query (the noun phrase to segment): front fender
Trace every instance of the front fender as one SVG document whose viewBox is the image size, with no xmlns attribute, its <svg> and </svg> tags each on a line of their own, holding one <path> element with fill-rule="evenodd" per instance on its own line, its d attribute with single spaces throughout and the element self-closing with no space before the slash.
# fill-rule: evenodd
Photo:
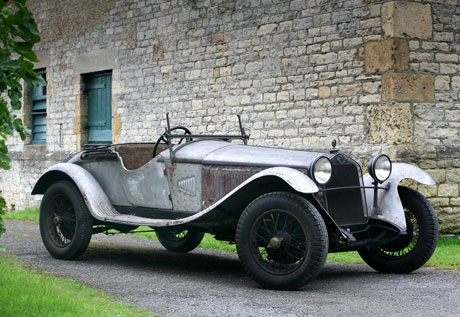
<svg viewBox="0 0 460 317">
<path fill-rule="evenodd" d="M 314 181 L 303 173 L 295 169 L 286 167 L 272 167 L 274 168 L 269 168 L 257 173 L 251 177 L 234 189 L 236 191 L 245 186 L 256 179 L 267 176 L 274 176 L 279 178 L 283 180 L 297 192 L 306 193 L 315 193 L 319 191 L 319 189 Z"/>
<path fill-rule="evenodd" d="M 392 224 L 402 231 L 406 231 L 407 227 L 402 204 L 398 192 L 398 184 L 404 179 L 412 179 L 426 185 L 434 185 L 435 183 L 429 174 L 418 167 L 404 163 L 393 163 L 392 168 L 392 172 L 388 180 L 387 180 L 380 186 L 388 186 L 389 190 L 378 190 L 378 206 L 377 210 L 373 207 L 374 197 L 374 191 L 371 189 L 366 189 L 366 198 L 369 215 L 370 218 L 383 220 Z M 373 186 L 372 184 L 374 180 L 369 174 L 364 174 L 364 186 Z"/>
<path fill-rule="evenodd" d="M 62 180 L 72 180 L 78 188 L 92 216 L 99 220 L 105 220 L 107 216 L 113 216 L 119 213 L 114 208 L 109 199 L 95 178 L 85 169 L 77 165 L 70 163 L 59 163 L 52 166 L 39 178 L 31 194 L 44 194 L 47 188 L 57 181 Z"/>
</svg>

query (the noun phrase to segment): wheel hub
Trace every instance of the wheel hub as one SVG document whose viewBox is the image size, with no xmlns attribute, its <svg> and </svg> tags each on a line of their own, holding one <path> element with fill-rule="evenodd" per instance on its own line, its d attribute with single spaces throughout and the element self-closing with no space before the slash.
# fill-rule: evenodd
<svg viewBox="0 0 460 317">
<path fill-rule="evenodd" d="M 53 221 L 54 225 L 60 224 L 62 220 L 62 218 L 60 216 L 56 215 L 54 215 Z"/>
<path fill-rule="evenodd" d="M 267 246 L 268 249 L 278 249 L 280 247 L 282 242 L 283 242 L 284 238 L 275 236 L 271 238 L 269 244 Z"/>
</svg>

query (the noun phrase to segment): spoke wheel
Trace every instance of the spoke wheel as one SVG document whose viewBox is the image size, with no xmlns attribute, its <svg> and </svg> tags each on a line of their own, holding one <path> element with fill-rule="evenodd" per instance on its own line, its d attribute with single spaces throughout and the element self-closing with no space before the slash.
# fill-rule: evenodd
<svg viewBox="0 0 460 317">
<path fill-rule="evenodd" d="M 52 212 L 46 219 L 48 223 L 50 235 L 54 243 L 59 246 L 64 247 L 68 246 L 71 242 L 75 233 L 76 222 L 75 211 L 71 202 L 66 196 L 62 195 L 58 195 L 52 200 L 51 204 Z"/>
<path fill-rule="evenodd" d="M 366 263 L 376 270 L 385 273 L 409 273 L 423 266 L 429 259 L 435 250 L 438 239 L 438 222 L 436 214 L 432 207 L 426 198 L 418 192 L 409 188 L 400 186 L 398 190 L 404 210 L 408 233 L 391 242 L 372 249 L 368 249 L 359 251 L 360 255 Z"/>
<path fill-rule="evenodd" d="M 404 208 L 405 217 L 407 226 L 407 235 L 403 236 L 396 240 L 387 244 L 381 246 L 376 249 L 381 255 L 390 259 L 393 258 L 399 258 L 407 256 L 412 252 L 413 252 L 418 243 L 420 232 L 419 221 L 413 211 L 407 208 Z"/>
<path fill-rule="evenodd" d="M 169 251 L 183 253 L 188 252 L 196 248 L 201 242 L 205 234 L 202 232 L 192 230 L 172 229 L 156 229 L 156 234 L 161 244 Z"/>
<path fill-rule="evenodd" d="M 43 198 L 40 209 L 40 232 L 44 245 L 53 257 L 61 259 L 74 259 L 80 256 L 87 248 L 91 238 L 93 219 L 89 212 L 79 191 L 74 184 L 67 181 L 59 181 L 48 188 Z"/>
<path fill-rule="evenodd" d="M 307 235 L 299 220 L 293 214 L 286 210 L 275 209 L 267 211 L 257 218 L 251 229 L 251 245 L 253 255 L 259 266 L 268 272 L 277 275 L 282 275 L 292 273 L 300 267 L 304 260 L 307 254 Z"/>
<path fill-rule="evenodd" d="M 236 233 L 236 243 L 238 254 L 242 265 L 250 276 L 263 287 L 271 289 L 282 289 L 293 290 L 303 286 L 315 278 L 321 270 L 325 262 L 328 249 L 328 238 L 326 226 L 321 216 L 311 203 L 305 199 L 294 194 L 281 192 L 275 192 L 263 195 L 254 200 L 243 212 L 238 223 Z"/>
</svg>

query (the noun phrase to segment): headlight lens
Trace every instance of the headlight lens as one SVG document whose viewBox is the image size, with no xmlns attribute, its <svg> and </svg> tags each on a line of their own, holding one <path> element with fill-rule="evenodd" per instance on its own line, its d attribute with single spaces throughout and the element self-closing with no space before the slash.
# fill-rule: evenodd
<svg viewBox="0 0 460 317">
<path fill-rule="evenodd" d="M 313 177 L 316 182 L 322 185 L 326 184 L 329 180 L 331 178 L 332 170 L 332 166 L 330 160 L 326 157 L 321 157 L 317 159 L 313 165 L 312 172 Z"/>
<path fill-rule="evenodd" d="M 392 165 L 391 161 L 388 156 L 384 154 L 381 154 L 371 159 L 368 165 L 368 170 L 370 174 L 374 179 L 380 183 L 382 183 L 389 178 L 390 175 L 392 170 Z"/>
</svg>

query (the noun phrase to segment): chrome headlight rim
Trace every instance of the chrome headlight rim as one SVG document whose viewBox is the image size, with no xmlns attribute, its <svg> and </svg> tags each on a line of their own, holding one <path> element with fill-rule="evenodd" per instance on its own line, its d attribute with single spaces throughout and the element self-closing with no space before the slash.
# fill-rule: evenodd
<svg viewBox="0 0 460 317">
<path fill-rule="evenodd" d="M 320 185 L 325 185 L 330 181 L 332 174 L 332 164 L 329 158 L 325 156 L 318 156 L 313 162 L 310 167 L 310 174 L 315 182 Z M 327 179 L 321 178 L 321 177 L 316 168 L 316 166 L 317 168 L 323 159 L 323 162 L 329 165 L 329 175 Z M 320 177 L 319 179 L 317 178 Z"/>
<path fill-rule="evenodd" d="M 388 155 L 384 154 L 380 154 L 375 156 L 369 161 L 368 166 L 368 171 L 370 175 L 376 182 L 381 183 L 385 182 L 391 175 L 392 171 L 392 164 L 391 160 Z M 378 168 L 378 165 L 381 160 L 387 160 L 389 164 L 389 168 L 386 177 L 382 178 L 381 176 L 379 179 L 379 175 L 383 174 L 375 170 Z"/>
</svg>

